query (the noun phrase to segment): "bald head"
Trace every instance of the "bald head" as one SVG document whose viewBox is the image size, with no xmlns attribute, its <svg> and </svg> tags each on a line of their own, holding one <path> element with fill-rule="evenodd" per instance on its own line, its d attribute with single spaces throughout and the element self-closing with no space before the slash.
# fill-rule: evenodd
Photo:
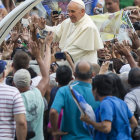
<svg viewBox="0 0 140 140">
<path fill-rule="evenodd" d="M 97 64 L 93 63 L 92 65 L 93 67 L 93 71 L 95 75 L 99 74 L 100 68 L 101 67 Z"/>
<path fill-rule="evenodd" d="M 93 67 L 92 66 L 89 62 L 85 61 L 81 61 L 77 63 L 75 70 L 75 74 L 76 78 L 83 80 L 87 80 L 92 78 Z"/>
</svg>

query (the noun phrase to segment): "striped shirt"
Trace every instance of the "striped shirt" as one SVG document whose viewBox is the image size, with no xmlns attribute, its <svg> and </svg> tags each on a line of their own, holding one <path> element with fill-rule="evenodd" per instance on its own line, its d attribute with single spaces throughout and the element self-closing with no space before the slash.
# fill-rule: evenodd
<svg viewBox="0 0 140 140">
<path fill-rule="evenodd" d="M 14 119 L 14 115 L 18 114 L 22 114 L 23 112 L 25 115 L 25 109 L 23 101 L 21 95 L 18 90 L 14 87 L 9 86 L 4 84 L 0 84 L 0 140 L 14 140 L 15 136 L 16 123 L 15 123 Z"/>
</svg>

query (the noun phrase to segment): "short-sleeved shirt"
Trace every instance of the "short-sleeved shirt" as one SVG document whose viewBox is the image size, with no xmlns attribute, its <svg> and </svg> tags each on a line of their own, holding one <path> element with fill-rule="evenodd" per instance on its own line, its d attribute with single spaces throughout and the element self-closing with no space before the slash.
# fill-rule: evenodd
<svg viewBox="0 0 140 140">
<path fill-rule="evenodd" d="M 26 92 L 22 93 L 21 93 L 24 103 L 26 110 L 26 116 L 28 128 L 28 131 L 34 131 L 36 136 L 30 140 L 44 140 L 43 131 L 43 121 L 44 109 L 44 105 L 43 98 L 39 89 L 38 88 L 34 88 Z"/>
<path fill-rule="evenodd" d="M 9 86 L 4 84 L 0 84 L 0 140 L 13 140 L 15 138 L 15 134 L 16 124 L 14 120 L 14 115 L 19 114 L 25 114 L 25 112 L 26 114 L 24 105 L 21 95 L 18 90 L 14 87 Z"/>
<path fill-rule="evenodd" d="M 133 116 L 129 109 L 124 101 L 116 97 L 111 97 L 109 96 L 105 98 L 104 99 L 101 103 L 99 108 L 96 111 L 96 118 L 97 122 L 108 121 L 112 122 L 112 125 L 111 132 L 107 134 L 100 132 L 96 130 L 95 136 L 95 140 L 132 140 L 131 135 L 131 130 L 129 122 L 129 119 Z"/>
<path fill-rule="evenodd" d="M 72 97 L 72 93 L 70 91 L 69 86 L 65 86 L 60 88 L 59 89 L 56 95 L 53 103 L 51 108 L 55 109 L 59 114 L 61 110 L 63 107 L 63 116 L 61 126 L 61 130 L 65 132 L 68 132 L 68 135 L 63 136 L 62 139 L 63 140 L 92 140 L 92 139 L 89 134 L 87 130 L 83 127 L 83 124 L 81 120 L 80 119 L 80 112 L 77 106 Z M 91 84 L 85 82 L 77 81 L 72 84 L 78 84 L 72 87 L 77 91 L 83 96 L 87 103 L 91 105 L 93 109 L 95 109 L 99 106 L 99 102 L 96 102 L 92 93 L 92 88 Z"/>
<path fill-rule="evenodd" d="M 128 106 L 128 107 L 133 114 L 138 111 L 140 110 L 137 108 L 140 108 L 140 86 L 137 87 L 133 88 L 132 88 L 130 92 L 126 94 L 125 98 L 124 99 L 124 100 Z M 138 114 L 137 112 L 136 114 Z"/>
</svg>

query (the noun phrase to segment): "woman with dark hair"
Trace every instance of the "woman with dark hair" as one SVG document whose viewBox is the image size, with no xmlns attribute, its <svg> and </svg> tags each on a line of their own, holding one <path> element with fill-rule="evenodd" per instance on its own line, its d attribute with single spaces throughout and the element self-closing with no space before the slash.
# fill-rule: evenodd
<svg viewBox="0 0 140 140">
<path fill-rule="evenodd" d="M 113 80 L 113 94 L 112 92 L 113 96 L 115 96 L 123 100 L 125 95 L 126 95 L 127 91 L 124 86 L 120 78 L 117 74 L 111 73 L 106 74 Z"/>
</svg>

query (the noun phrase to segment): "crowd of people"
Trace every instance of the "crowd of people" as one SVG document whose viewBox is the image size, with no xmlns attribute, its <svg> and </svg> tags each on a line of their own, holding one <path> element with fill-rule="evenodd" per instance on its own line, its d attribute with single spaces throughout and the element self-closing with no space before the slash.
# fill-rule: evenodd
<svg viewBox="0 0 140 140">
<path fill-rule="evenodd" d="M 67 6 L 67 15 L 63 14 L 58 11 L 52 11 L 50 17 L 43 18 L 39 16 L 35 9 L 25 14 L 25 15 L 14 27 L 7 36 L 0 46 L 0 140 L 25 140 L 29 139 L 34 140 L 108 140 L 140 140 L 140 37 L 140 0 L 130 0 L 129 2 L 135 4 L 125 7 L 123 2 L 118 0 L 99 0 L 96 6 L 93 10 L 94 15 L 100 14 L 99 9 L 104 8 L 103 12 L 113 13 L 120 11 L 122 7 L 129 13 L 129 18 L 134 28 L 128 30 L 128 34 L 131 41 L 123 40 L 121 43 L 118 38 L 108 41 L 102 41 L 98 29 L 90 17 L 86 12 L 86 7 L 84 1 L 80 0 L 70 0 Z M 2 1 L 0 1 L 0 21 L 14 8 L 16 1 L 5 0 L 2 6 Z M 81 105 L 73 94 L 72 89 L 89 105 L 95 114 L 92 120 L 89 114 L 83 111 Z M 123 3 L 123 7 L 119 5 Z M 30 64 L 34 61 L 34 65 Z M 9 6 L 11 2 L 11 7 Z"/>
</svg>

